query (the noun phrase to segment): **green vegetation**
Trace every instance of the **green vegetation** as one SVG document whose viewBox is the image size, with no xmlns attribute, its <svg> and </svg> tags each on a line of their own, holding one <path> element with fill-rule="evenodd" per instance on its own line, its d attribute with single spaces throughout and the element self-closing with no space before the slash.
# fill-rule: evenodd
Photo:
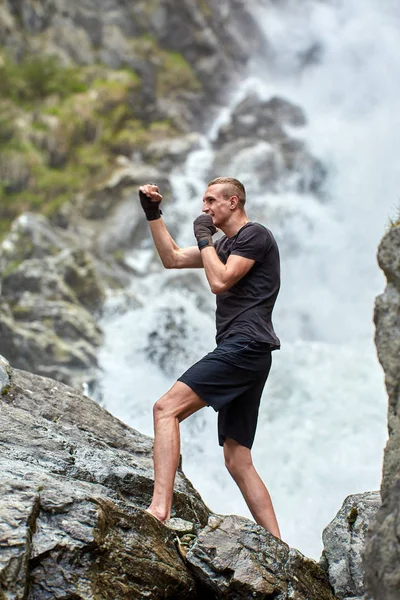
<svg viewBox="0 0 400 600">
<path fill-rule="evenodd" d="M 208 4 L 207 0 L 199 0 L 198 4 L 201 11 L 206 18 L 208 17 L 212 17 L 213 14 L 211 9 Z"/>
<path fill-rule="evenodd" d="M 85 84 L 82 80 L 79 68 L 63 67 L 57 57 L 37 55 L 25 57 L 20 63 L 16 63 L 5 56 L 1 57 L 0 68 L 0 97 L 5 98 L 10 98 L 16 102 L 31 103 L 55 94 L 60 97 L 65 97 L 73 93 L 82 92 L 87 89 Z"/>
<path fill-rule="evenodd" d="M 81 67 L 65 67 L 57 57 L 39 55 L 26 57 L 19 64 L 0 52 L 0 239 L 8 229 L 10 221 L 23 211 L 38 211 L 49 216 L 81 191 L 89 191 L 108 175 L 115 164 L 115 156 L 121 154 L 129 156 L 136 152 L 143 152 L 150 142 L 179 135 L 179 125 L 166 117 L 150 122 L 147 97 L 143 96 L 141 76 L 127 68 L 112 70 L 100 64 Z M 199 90 L 200 85 L 192 69 L 180 53 L 163 50 L 152 36 L 144 36 L 132 42 L 136 54 L 153 65 L 155 76 L 155 95 L 174 99 L 187 91 Z"/>
<path fill-rule="evenodd" d="M 195 91 L 200 90 L 201 86 L 199 81 L 191 66 L 179 52 L 169 51 L 162 49 L 158 44 L 156 39 L 150 35 L 145 35 L 132 41 L 135 53 L 153 64 L 156 70 L 156 86 L 157 96 L 162 97 L 174 97 L 186 91 Z"/>
<path fill-rule="evenodd" d="M 191 67 L 187 62 L 182 55 L 177 52 L 172 52 L 162 51 L 161 56 L 164 66 L 158 71 L 157 88 L 158 95 L 163 96 L 170 95 L 174 93 L 179 93 L 183 91 L 194 91 L 200 89 L 200 84 Z"/>
<path fill-rule="evenodd" d="M 400 227 L 400 204 L 396 209 L 394 218 L 389 218 L 389 227 Z"/>
</svg>

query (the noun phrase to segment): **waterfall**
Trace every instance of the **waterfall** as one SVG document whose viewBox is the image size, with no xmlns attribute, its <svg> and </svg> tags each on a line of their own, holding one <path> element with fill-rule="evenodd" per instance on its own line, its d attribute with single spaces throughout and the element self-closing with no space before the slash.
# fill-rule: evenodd
<svg viewBox="0 0 400 600">
<path fill-rule="evenodd" d="M 241 86 L 232 91 L 230 102 L 182 166 L 170 174 L 175 201 L 165 203 L 164 220 L 180 246 L 193 245 L 192 221 L 201 212 L 201 200 L 214 159 L 213 140 L 234 109 L 250 90 L 266 100 L 278 96 L 302 107 L 308 123 L 297 129 L 286 127 L 289 134 L 305 143 L 311 154 L 322 162 L 327 173 L 321 193 L 299 192 L 292 181 L 283 181 L 273 190 L 266 190 L 253 166 L 266 147 L 256 146 L 233 158 L 225 174 L 242 179 L 248 191 L 248 216 L 267 225 L 274 233 L 282 252 L 282 287 L 274 315 L 274 325 L 283 347 L 273 354 L 273 367 L 263 395 L 259 424 L 253 454 L 254 461 L 273 498 L 284 541 L 315 559 L 321 554 L 321 531 L 337 512 L 346 495 L 380 488 L 383 447 L 385 443 L 387 399 L 373 341 L 373 300 L 385 284 L 375 259 L 377 245 L 397 205 L 400 174 L 395 150 L 399 147 L 400 54 L 399 35 L 400 12 L 393 1 L 352 0 L 310 1 L 302 3 L 259 0 L 253 6 L 269 44 L 268 57 L 255 57 Z M 202 273 L 163 271 L 154 259 L 150 233 L 128 258 L 138 274 L 132 282 L 127 309 L 113 312 L 113 298 L 103 324 L 106 336 L 101 355 L 103 397 L 108 409 L 133 427 L 152 436 L 152 405 L 191 363 L 214 347 L 214 299 Z M 241 495 L 225 469 L 216 433 L 216 415 L 212 409 L 205 409 L 182 424 L 183 469 L 213 511 L 250 516 Z"/>
</svg>

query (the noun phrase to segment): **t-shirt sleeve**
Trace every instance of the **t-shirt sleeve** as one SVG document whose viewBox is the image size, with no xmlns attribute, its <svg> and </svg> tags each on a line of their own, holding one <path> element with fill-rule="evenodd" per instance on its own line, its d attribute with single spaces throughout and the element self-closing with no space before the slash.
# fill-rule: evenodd
<svg viewBox="0 0 400 600">
<path fill-rule="evenodd" d="M 260 262 L 264 260 L 265 255 L 271 244 L 270 234 L 269 234 L 268 230 L 261 226 L 255 224 L 245 228 L 242 232 L 240 232 L 231 253 L 232 254 L 240 256 Z"/>
</svg>

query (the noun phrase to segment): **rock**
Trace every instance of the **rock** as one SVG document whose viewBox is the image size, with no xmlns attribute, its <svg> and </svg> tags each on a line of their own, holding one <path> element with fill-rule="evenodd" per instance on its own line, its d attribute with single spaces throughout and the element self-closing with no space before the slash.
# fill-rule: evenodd
<svg viewBox="0 0 400 600">
<path fill-rule="evenodd" d="M 400 474 L 399 470 L 400 458 L 400 292 L 400 223 L 394 223 L 382 239 L 378 252 L 378 261 L 387 278 L 387 285 L 383 294 L 376 298 L 374 318 L 376 327 L 375 339 L 379 360 L 385 372 L 385 381 L 389 399 L 388 419 L 389 439 L 385 449 L 381 490 L 382 504 L 371 527 L 366 546 L 364 563 L 366 575 L 366 589 L 375 600 L 398 600 L 400 587 L 399 557 L 400 553 Z"/>
<path fill-rule="evenodd" d="M 201 531 L 196 540 L 187 553 L 187 562 L 193 572 L 201 590 L 207 598 L 226 599 L 230 598 L 241 599 L 255 598 L 260 600 L 268 598 L 278 598 L 282 600 L 334 600 L 327 576 L 317 563 L 306 558 L 296 550 L 290 549 L 285 543 L 271 535 L 265 529 L 242 517 L 213 515 L 209 519 L 207 526 Z"/>
<path fill-rule="evenodd" d="M 198 4 L 185 0 L 178 5 L 172 0 L 163 0 L 150 7 L 144 2 L 137 2 L 132 6 L 119 0 L 102 1 L 96 4 L 86 2 L 84 6 L 74 0 L 70 2 L 67 9 L 60 0 L 49 0 L 45 9 L 43 3 L 33 3 L 29 0 L 23 0 L 17 4 L 2 7 L 0 17 L 0 43 L 16 56 L 43 53 L 56 55 L 66 64 L 77 63 L 82 65 L 102 63 L 112 68 L 128 67 L 135 68 L 142 58 L 139 47 L 149 40 L 156 40 L 162 48 L 181 53 L 192 67 L 207 94 L 213 97 L 221 97 L 224 93 L 224 85 L 234 72 L 238 74 L 251 56 L 265 45 L 263 34 L 243 0 L 212 0 Z M 147 104 L 158 104 L 154 92 L 147 99 Z M 202 118 L 197 112 L 192 112 L 192 118 Z M 136 38 L 142 43 L 132 44 Z"/>
<path fill-rule="evenodd" d="M 2 356 L 0 356 L 0 396 L 4 395 L 8 392 L 11 385 L 10 372 L 10 366 L 8 361 Z"/>
<path fill-rule="evenodd" d="M 306 119 L 303 110 L 299 107 L 282 98 L 277 97 L 273 97 L 267 101 L 262 101 L 257 93 L 250 92 L 235 108 L 228 123 L 222 126 L 219 131 L 215 143 L 217 148 L 238 138 L 253 138 L 254 136 L 260 139 L 267 139 L 273 141 L 278 141 L 285 136 L 283 128 L 287 125 L 294 127 L 300 127 L 306 125 Z"/>
<path fill-rule="evenodd" d="M 57 228 L 52 227 L 43 216 L 26 214 L 18 218 L 9 236 L 4 239 L 0 249 L 0 262 L 3 266 L 1 285 L 3 302 L 0 317 L 0 351 L 16 366 L 80 387 L 95 380 L 97 363 L 96 350 L 102 340 L 102 333 L 93 316 L 100 314 L 105 298 L 105 291 L 90 257 L 83 249 L 67 247 L 72 238 L 61 231 L 61 236 L 57 236 Z"/>
<path fill-rule="evenodd" d="M 68 246 L 65 237 L 65 233 L 50 226 L 48 219 L 42 215 L 28 213 L 24 213 L 13 221 L 10 232 L 1 243 L 0 248 L 0 261 L 1 273 L 3 274 L 24 260 L 31 258 L 42 258 L 51 255 L 57 254 Z"/>
<path fill-rule="evenodd" d="M 114 207 L 128 194 L 134 194 L 136 200 L 135 205 L 138 205 L 137 199 L 138 193 L 138 186 L 148 182 L 155 182 L 163 189 L 170 190 L 170 185 L 167 177 L 156 168 L 141 164 L 128 163 L 128 165 L 115 169 L 107 180 L 97 185 L 95 189 L 83 199 L 80 207 L 83 216 L 89 219 L 99 220 L 103 219 L 109 215 Z"/>
<path fill-rule="evenodd" d="M 28 186 L 31 175 L 31 166 L 24 155 L 15 151 L 2 151 L 0 158 L 0 177 L 5 193 L 14 194 L 25 190 Z"/>
<path fill-rule="evenodd" d="M 0 358 L 0 377 L 11 379 L 11 386 L 0 401 L 0 491 L 2 500 L 0 509 L 0 596 L 19 598 L 24 596 L 37 599 L 71 597 L 84 600 L 92 598 L 108 598 L 112 588 L 112 599 L 139 598 L 195 598 L 194 580 L 185 567 L 175 545 L 175 533 L 142 510 L 149 504 L 153 486 L 152 455 L 152 440 L 125 425 L 94 402 L 75 390 L 52 380 L 11 368 Z M 209 511 L 180 469 L 175 486 L 173 516 L 191 522 L 191 531 L 196 530 L 207 522 Z"/>
<path fill-rule="evenodd" d="M 144 158 L 150 162 L 157 162 L 158 165 L 162 170 L 167 171 L 178 165 L 182 166 L 184 164 L 187 154 L 199 147 L 201 137 L 197 132 L 193 132 L 186 135 L 168 140 L 168 139 L 152 142 L 149 144 L 144 152 Z"/>
<path fill-rule="evenodd" d="M 231 171 L 236 173 L 239 179 L 245 179 L 249 172 L 254 173 L 257 178 L 259 187 L 265 191 L 275 192 L 288 190 L 300 193 L 322 194 L 322 187 L 325 177 L 325 169 L 320 161 L 311 155 L 302 140 L 291 138 L 287 132 L 285 126 L 302 127 L 306 122 L 303 112 L 300 108 L 281 98 L 274 97 L 267 101 L 262 101 L 257 94 L 251 93 L 234 109 L 229 122 L 221 127 L 215 141 L 216 154 L 209 178 L 219 173 Z"/>
<path fill-rule="evenodd" d="M 379 492 L 367 492 L 367 493 L 348 496 L 334 519 L 325 529 L 322 536 L 324 547 L 323 557 L 329 573 L 329 580 L 338 598 L 351 598 L 362 597 L 365 591 L 364 584 L 364 572 L 362 560 L 368 529 L 381 503 Z"/>
</svg>

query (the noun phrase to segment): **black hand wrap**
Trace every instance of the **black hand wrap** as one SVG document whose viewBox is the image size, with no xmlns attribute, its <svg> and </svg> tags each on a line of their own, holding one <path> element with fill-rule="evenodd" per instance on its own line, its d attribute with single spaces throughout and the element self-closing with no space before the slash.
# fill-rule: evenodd
<svg viewBox="0 0 400 600">
<path fill-rule="evenodd" d="M 197 240 L 199 248 L 200 249 L 207 246 L 212 244 L 212 236 L 216 233 L 217 229 L 213 223 L 211 215 L 203 214 L 196 218 L 193 224 L 194 230 L 194 234 Z"/>
<path fill-rule="evenodd" d="M 141 191 L 139 191 L 139 196 L 141 205 L 144 211 L 147 220 L 150 221 L 156 220 L 160 218 L 162 214 L 160 207 L 161 202 L 157 202 L 153 201 L 145 194 Z"/>
</svg>

